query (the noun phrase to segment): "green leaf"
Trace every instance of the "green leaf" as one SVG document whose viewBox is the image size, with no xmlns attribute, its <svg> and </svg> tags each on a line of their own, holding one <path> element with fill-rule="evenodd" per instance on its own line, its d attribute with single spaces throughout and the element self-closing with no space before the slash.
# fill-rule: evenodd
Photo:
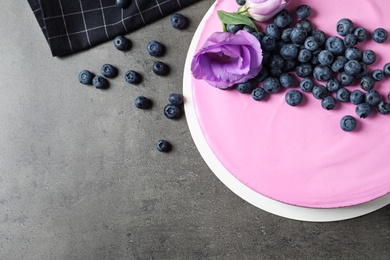
<svg viewBox="0 0 390 260">
<path fill-rule="evenodd" d="M 221 20 L 223 24 L 243 24 L 249 26 L 253 28 L 258 32 L 258 30 L 256 26 L 252 20 L 247 16 L 237 13 L 230 13 L 225 11 L 219 10 L 217 11 L 219 19 Z"/>
</svg>

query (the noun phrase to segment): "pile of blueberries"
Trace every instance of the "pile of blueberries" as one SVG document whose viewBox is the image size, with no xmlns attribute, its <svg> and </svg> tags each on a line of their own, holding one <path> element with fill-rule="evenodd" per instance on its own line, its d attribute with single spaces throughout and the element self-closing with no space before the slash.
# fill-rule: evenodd
<svg viewBox="0 0 390 260">
<path fill-rule="evenodd" d="M 382 70 L 376 69 L 369 73 L 368 66 L 376 62 L 376 53 L 372 50 L 360 50 L 356 45 L 367 40 L 370 34 L 364 27 L 356 27 L 350 19 L 344 18 L 338 21 L 336 28 L 338 35 L 327 37 L 323 31 L 314 28 L 312 22 L 308 19 L 311 14 L 311 8 L 307 5 L 301 5 L 294 12 L 299 19 L 292 28 L 293 14 L 288 10 L 284 9 L 275 15 L 272 23 L 267 25 L 263 32 L 257 32 L 251 27 L 240 24 L 230 24 L 226 26 L 228 32 L 235 33 L 240 30 L 244 30 L 252 34 L 260 41 L 263 54 L 263 67 L 259 74 L 252 80 L 233 86 L 241 93 L 251 94 L 254 100 L 259 101 L 264 100 L 269 94 L 279 92 L 281 88 L 289 88 L 299 85 L 300 90 L 295 89 L 287 91 L 285 97 L 286 102 L 293 107 L 301 104 L 303 95 L 301 91 L 311 93 L 317 99 L 321 100 L 322 107 L 327 110 L 331 110 L 336 106 L 336 102 L 350 102 L 356 106 L 356 114 L 361 118 L 365 118 L 370 115 L 373 109 L 384 115 L 390 113 L 390 106 L 374 88 L 376 82 L 383 80 L 385 76 L 390 76 L 390 63 L 386 64 Z M 349 115 L 341 118 L 340 127 L 345 131 L 353 131 L 356 127 L 356 119 Z M 378 43 L 383 43 L 389 38 L 386 29 L 378 28 L 373 31 L 371 36 L 372 40 Z M 359 82 L 360 88 L 352 91 L 348 90 L 345 86 L 352 86 L 355 82 Z M 262 82 L 262 87 L 254 87 L 254 82 Z M 243 5 L 245 1 L 237 0 L 238 5 Z M 387 98 L 390 100 L 390 92 Z M 295 75 L 299 77 L 299 82 Z"/>
<path fill-rule="evenodd" d="M 109 82 L 108 78 L 115 78 L 118 74 L 118 69 L 110 64 L 104 64 L 100 70 L 100 75 L 96 75 L 88 70 L 81 70 L 78 76 L 78 79 L 81 84 L 92 85 L 97 89 L 105 89 L 109 88 Z M 167 119 L 178 119 L 182 117 L 184 109 L 183 108 L 183 98 L 182 94 L 177 93 L 173 93 L 168 96 L 168 103 L 164 108 L 163 112 Z M 147 52 L 150 56 L 157 57 L 163 56 L 165 52 L 165 46 L 156 40 L 152 40 L 147 44 L 146 49 Z M 170 22 L 173 28 L 178 29 L 182 29 L 186 27 L 187 23 L 187 19 L 182 14 L 176 13 L 171 15 Z M 122 51 L 128 51 L 131 47 L 131 41 L 127 38 L 123 36 L 117 36 L 114 40 L 114 45 L 117 50 Z M 152 71 L 159 76 L 164 76 L 168 75 L 170 71 L 169 66 L 161 61 L 155 61 L 152 67 Z M 127 83 L 132 84 L 138 84 L 142 82 L 142 78 L 141 74 L 133 70 L 128 70 L 125 74 L 124 78 Z M 138 96 L 134 102 L 135 107 L 139 109 L 150 109 L 154 103 L 149 98 L 142 96 Z M 161 152 L 170 152 L 173 146 L 166 140 L 159 140 L 156 144 L 157 150 Z M 129 6 L 129 2 L 124 0 L 117 0 L 117 6 L 121 8 L 126 8 Z"/>
</svg>

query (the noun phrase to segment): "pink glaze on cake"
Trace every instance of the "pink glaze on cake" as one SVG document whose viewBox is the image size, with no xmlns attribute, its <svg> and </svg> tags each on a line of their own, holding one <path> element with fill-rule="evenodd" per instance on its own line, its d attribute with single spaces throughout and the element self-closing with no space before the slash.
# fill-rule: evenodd
<svg viewBox="0 0 390 260">
<path fill-rule="evenodd" d="M 244 184 L 259 193 L 276 200 L 293 205 L 318 208 L 329 208 L 350 206 L 370 201 L 388 193 L 390 189 L 390 155 L 389 151 L 390 141 L 390 116 L 383 116 L 375 112 L 365 119 L 359 119 L 355 113 L 355 106 L 350 103 L 340 104 L 332 111 L 322 109 L 320 101 L 315 99 L 310 93 L 304 93 L 304 104 L 297 107 L 288 106 L 284 100 L 286 91 L 271 95 L 266 101 L 256 102 L 249 95 L 241 94 L 234 90 L 220 90 L 212 87 L 204 81 L 192 78 L 193 101 L 198 120 L 204 136 L 213 153 L 229 172 Z M 390 18 L 387 12 L 390 11 L 390 2 L 386 0 L 335 0 L 323 1 L 295 0 L 286 8 L 293 11 L 302 3 L 312 6 L 312 14 L 309 19 L 313 22 L 315 29 L 321 29 L 328 35 L 337 35 L 335 27 L 338 20 L 342 18 L 349 18 L 358 26 L 364 26 L 370 33 L 379 26 L 389 30 Z M 221 31 L 221 23 L 217 17 L 216 10 L 236 11 L 238 7 L 234 0 L 225 0 L 217 2 L 216 9 L 208 20 L 198 43 L 197 51 L 214 31 Z M 384 64 L 390 61 L 390 42 L 379 44 L 370 40 L 357 46 L 362 49 L 373 49 L 377 54 L 377 61 L 369 67 L 370 71 L 377 68 L 382 69 Z M 358 128 L 353 132 L 345 132 L 340 129 L 339 123 L 341 118 L 349 114 L 357 118 Z M 385 79 L 375 87 L 385 98 L 390 90 L 390 79 Z M 351 90 L 359 87 L 347 87 Z"/>
</svg>

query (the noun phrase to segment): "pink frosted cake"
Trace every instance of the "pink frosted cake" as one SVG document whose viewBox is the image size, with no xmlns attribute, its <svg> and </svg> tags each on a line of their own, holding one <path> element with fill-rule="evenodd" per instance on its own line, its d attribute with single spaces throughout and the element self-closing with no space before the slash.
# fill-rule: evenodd
<svg viewBox="0 0 390 260">
<path fill-rule="evenodd" d="M 390 166 L 388 162 L 390 141 L 390 115 L 382 115 L 375 111 L 369 117 L 362 119 L 356 116 L 354 104 L 344 103 L 329 111 L 322 109 L 321 102 L 308 93 L 303 93 L 304 103 L 296 107 L 289 106 L 285 101 L 285 90 L 271 95 L 267 100 L 258 102 L 252 99 L 251 95 L 242 94 L 235 90 L 221 90 L 213 87 L 203 80 L 192 78 L 192 99 L 197 119 L 208 145 L 223 166 L 239 181 L 256 192 L 275 200 L 293 205 L 315 208 L 331 208 L 352 206 L 373 200 L 390 192 Z M 327 36 L 336 35 L 336 23 L 342 18 L 349 18 L 358 26 L 364 27 L 370 32 L 379 27 L 386 28 L 390 23 L 390 2 L 386 0 L 333 0 L 325 1 L 303 0 L 293 0 L 286 8 L 294 13 L 298 6 L 304 4 L 311 6 L 313 12 L 309 18 L 316 29 L 323 30 Z M 206 40 L 213 32 L 222 31 L 221 23 L 215 10 L 234 12 L 239 7 L 234 0 L 218 1 L 201 34 L 196 50 L 200 49 Z M 369 66 L 370 72 L 374 69 L 383 69 L 384 64 L 390 61 L 390 40 L 380 44 L 370 40 L 356 46 L 362 49 L 373 49 L 377 55 L 377 61 Z M 357 121 L 357 128 L 352 133 L 340 130 L 340 119 L 345 115 L 353 115 Z M 374 87 L 386 99 L 390 89 L 390 80 L 386 78 Z M 358 89 L 358 86 L 350 86 L 349 90 Z M 266 24 L 259 24 L 263 29 Z"/>
</svg>

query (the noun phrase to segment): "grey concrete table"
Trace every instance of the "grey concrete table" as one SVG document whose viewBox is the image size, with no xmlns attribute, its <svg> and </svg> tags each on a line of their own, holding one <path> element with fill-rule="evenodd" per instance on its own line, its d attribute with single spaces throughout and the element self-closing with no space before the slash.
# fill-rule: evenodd
<svg viewBox="0 0 390 260">
<path fill-rule="evenodd" d="M 134 44 L 132 50 L 126 53 L 116 51 L 111 41 L 90 50 L 63 58 L 52 58 L 46 42 L 27 3 L 6 0 L 0 2 L 0 72 L 0 259 L 390 259 L 390 206 L 362 217 L 345 221 L 329 223 L 300 222 L 275 216 L 252 206 L 235 195 L 217 179 L 201 158 L 190 135 L 185 118 L 177 121 L 168 120 L 161 114 L 169 93 L 181 91 L 185 56 L 196 27 L 213 1 L 203 1 L 181 11 L 192 22 L 186 30 L 178 31 L 171 29 L 167 18 L 128 35 Z M 120 68 L 119 77 L 112 80 L 110 90 L 102 91 L 78 83 L 77 74 L 82 68 L 97 72 L 104 63 L 110 63 Z M 154 60 L 145 53 L 145 44 L 154 38 L 167 45 L 167 54 L 161 59 L 171 65 L 171 74 L 165 78 L 154 76 L 149 68 Z M 127 69 L 139 70 L 144 76 L 144 82 L 137 86 L 126 84 L 122 77 Z M 150 97 L 155 104 L 150 111 L 136 110 L 132 101 L 140 95 Z M 166 138 L 174 144 L 174 150 L 168 154 L 158 153 L 154 147 L 156 139 Z"/>
</svg>

